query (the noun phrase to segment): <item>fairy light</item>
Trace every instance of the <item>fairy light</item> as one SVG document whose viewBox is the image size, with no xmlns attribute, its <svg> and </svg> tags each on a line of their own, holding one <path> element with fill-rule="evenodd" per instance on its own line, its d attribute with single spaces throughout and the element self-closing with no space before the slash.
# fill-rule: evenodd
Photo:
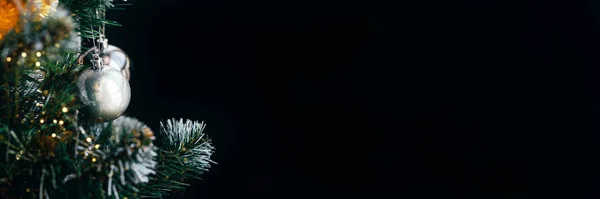
<svg viewBox="0 0 600 199">
<path fill-rule="evenodd" d="M 64 113 L 68 112 L 68 108 L 67 107 L 63 107 L 62 110 L 63 114 Z"/>
<path fill-rule="evenodd" d="M 40 62 L 36 62 L 35 65 L 39 67 L 41 64 Z"/>
<path fill-rule="evenodd" d="M 24 51 L 21 55 L 22 57 L 26 57 L 27 55 Z"/>
<path fill-rule="evenodd" d="M 56 124 L 58 121 L 55 119 L 53 119 L 53 123 Z"/>
<path fill-rule="evenodd" d="M 11 57 L 7 57 L 6 60 L 7 62 L 11 62 L 12 58 Z"/>
<path fill-rule="evenodd" d="M 40 119 L 40 123 L 43 124 L 45 122 L 44 119 Z"/>
<path fill-rule="evenodd" d="M 91 142 L 93 140 L 89 137 L 87 137 L 86 140 L 87 142 Z"/>
<path fill-rule="evenodd" d="M 92 159 L 92 162 L 96 162 L 96 158 L 94 156 Z"/>
<path fill-rule="evenodd" d="M 94 147 L 95 149 L 99 149 L 100 147 L 99 143 L 98 145 L 97 143 Z"/>
<path fill-rule="evenodd" d="M 41 52 L 36 52 L 36 56 L 39 57 L 41 57 L 42 53 L 41 55 Z"/>
<path fill-rule="evenodd" d="M 65 124 L 64 123 L 63 119 L 62 121 L 61 119 L 58 123 L 61 125 Z"/>
<path fill-rule="evenodd" d="M 56 133 L 52 133 L 51 135 L 54 139 L 57 135 Z"/>
</svg>

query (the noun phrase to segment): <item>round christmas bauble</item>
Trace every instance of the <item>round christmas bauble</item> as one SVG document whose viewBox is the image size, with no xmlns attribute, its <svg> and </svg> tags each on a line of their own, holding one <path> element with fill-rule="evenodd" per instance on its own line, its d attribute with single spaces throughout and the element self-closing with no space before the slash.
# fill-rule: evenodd
<svg viewBox="0 0 600 199">
<path fill-rule="evenodd" d="M 91 68 L 84 70 L 78 78 L 79 97 L 84 106 L 85 115 L 103 122 L 110 121 L 117 118 L 124 113 L 129 104 L 131 95 L 129 83 L 122 74 L 121 72 L 111 67 L 105 66 L 101 69 L 95 70 Z"/>
<path fill-rule="evenodd" d="M 129 58 L 125 52 L 119 48 L 115 46 L 111 45 L 108 45 L 106 49 L 104 49 L 102 57 L 103 57 L 104 64 L 111 67 L 116 69 L 122 72 L 123 76 L 128 80 L 130 79 L 130 62 Z"/>
</svg>

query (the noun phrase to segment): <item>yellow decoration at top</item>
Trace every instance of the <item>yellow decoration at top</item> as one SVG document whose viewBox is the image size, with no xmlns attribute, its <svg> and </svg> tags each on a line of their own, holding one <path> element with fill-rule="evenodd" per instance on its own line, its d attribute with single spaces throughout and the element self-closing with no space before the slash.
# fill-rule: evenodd
<svg viewBox="0 0 600 199">
<path fill-rule="evenodd" d="M 14 0 L 0 0 L 0 39 L 3 39 L 4 35 L 14 29 L 17 24 L 19 20 L 19 8 L 15 5 Z M 26 12 L 34 13 L 37 15 L 33 18 L 38 21 L 48 16 L 52 13 L 56 12 L 58 4 L 58 0 L 21 0 L 22 6 L 27 8 Z M 21 13 L 24 14 L 29 14 L 27 13 Z"/>
<path fill-rule="evenodd" d="M 14 4 L 12 0 L 0 0 L 0 39 L 2 39 L 4 35 L 14 28 L 15 24 L 16 25 L 19 18 L 19 13 L 17 8 Z"/>
</svg>

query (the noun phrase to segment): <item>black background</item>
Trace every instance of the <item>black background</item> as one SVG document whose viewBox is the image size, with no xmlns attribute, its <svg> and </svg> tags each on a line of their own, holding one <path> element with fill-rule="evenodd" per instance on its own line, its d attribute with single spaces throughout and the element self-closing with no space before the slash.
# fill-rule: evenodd
<svg viewBox="0 0 600 199">
<path fill-rule="evenodd" d="M 132 58 L 132 99 L 127 114 L 139 118 L 157 130 L 159 122 L 172 117 L 207 121 L 206 133 L 213 138 L 217 150 L 213 160 L 219 162 L 199 181 L 191 181 L 192 186 L 183 194 L 184 198 L 287 198 L 306 197 L 413 198 L 545 198 L 552 195 L 567 198 L 600 198 L 599 139 L 597 124 L 598 87 L 600 4 L 591 2 L 513 1 L 494 1 L 490 0 L 398 2 L 362 1 L 237 1 L 213 0 L 191 1 L 144 1 L 132 1 L 125 11 L 110 11 L 107 16 L 122 23 L 124 27 L 108 28 L 109 42 L 124 49 Z"/>
</svg>

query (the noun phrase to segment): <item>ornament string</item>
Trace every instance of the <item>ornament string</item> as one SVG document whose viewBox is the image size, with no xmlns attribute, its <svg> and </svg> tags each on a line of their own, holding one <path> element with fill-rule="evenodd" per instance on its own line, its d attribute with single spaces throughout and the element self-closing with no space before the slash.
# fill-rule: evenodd
<svg viewBox="0 0 600 199">
<path fill-rule="evenodd" d="M 94 31 L 92 31 L 92 34 L 93 38 L 99 38 L 91 42 L 93 46 L 93 47 L 85 53 L 80 57 L 80 62 L 81 64 L 81 59 L 91 52 L 93 52 L 92 57 L 92 69 L 95 70 L 99 70 L 103 68 L 104 67 L 104 63 L 100 55 L 105 49 L 108 45 L 108 41 L 105 36 L 105 26 L 104 21 L 98 28 L 98 36 L 96 36 Z M 100 18 L 105 19 L 105 13 L 104 9 L 103 11 L 96 10 L 96 14 L 99 15 Z M 92 25 L 91 29 L 93 30 L 94 28 Z"/>
<path fill-rule="evenodd" d="M 102 69 L 103 65 L 102 61 L 100 57 L 100 53 L 101 51 L 97 47 L 102 45 L 100 43 L 102 39 L 102 33 L 99 34 L 98 39 L 92 42 L 93 46 L 94 47 L 89 50 L 93 50 L 92 59 L 92 69 L 97 70 L 98 70 Z M 96 34 L 95 36 L 93 31 L 92 30 L 92 34 L 95 39 L 96 36 Z"/>
</svg>

